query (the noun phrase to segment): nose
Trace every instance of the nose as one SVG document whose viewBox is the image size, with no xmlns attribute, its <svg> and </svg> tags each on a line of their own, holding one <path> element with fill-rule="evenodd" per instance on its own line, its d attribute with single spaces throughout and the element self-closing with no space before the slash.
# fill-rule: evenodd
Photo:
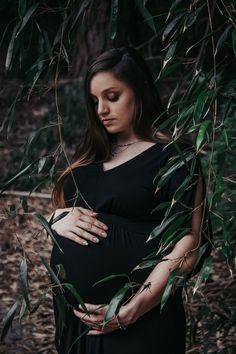
<svg viewBox="0 0 236 354">
<path fill-rule="evenodd" d="M 104 116 L 109 112 L 109 108 L 107 104 L 105 104 L 105 102 L 101 100 L 101 101 L 98 102 L 97 113 L 100 116 Z"/>
</svg>

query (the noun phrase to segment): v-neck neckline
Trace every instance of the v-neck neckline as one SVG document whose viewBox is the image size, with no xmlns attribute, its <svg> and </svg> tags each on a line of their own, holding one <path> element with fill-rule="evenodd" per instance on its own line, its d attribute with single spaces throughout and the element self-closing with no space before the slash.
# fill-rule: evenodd
<svg viewBox="0 0 236 354">
<path fill-rule="evenodd" d="M 159 145 L 158 142 L 157 142 L 141 152 L 130 159 L 127 160 L 122 163 L 111 168 L 106 170 L 105 171 L 103 165 L 102 161 L 100 164 L 101 170 L 102 173 L 106 174 L 129 164 L 130 163 L 134 162 L 134 161 L 142 156 L 146 153 L 151 150 L 158 145 Z"/>
</svg>

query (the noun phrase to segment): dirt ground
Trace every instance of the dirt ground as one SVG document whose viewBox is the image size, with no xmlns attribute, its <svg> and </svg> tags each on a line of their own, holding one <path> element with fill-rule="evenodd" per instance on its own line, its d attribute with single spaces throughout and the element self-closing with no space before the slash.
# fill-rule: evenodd
<svg viewBox="0 0 236 354">
<path fill-rule="evenodd" d="M 24 253 L 28 259 L 29 273 L 29 285 L 31 293 L 31 300 L 34 304 L 49 284 L 49 278 L 39 256 L 43 256 L 49 261 L 52 244 L 33 215 L 36 210 L 45 216 L 51 214 L 52 208 L 49 199 L 30 197 L 28 201 L 29 207 L 28 213 L 25 215 L 19 201 L 19 197 L 6 196 L 0 200 L 0 237 L 1 263 L 0 267 L 1 281 L 0 296 L 1 300 L 0 313 L 1 318 L 6 314 L 7 310 L 21 292 L 20 285 L 20 263 Z M 213 269 L 207 283 L 199 288 L 193 297 L 193 286 L 190 285 L 187 292 L 189 296 L 184 296 L 186 309 L 188 330 L 187 337 L 187 353 L 211 353 L 236 354 L 236 280 L 230 273 L 224 260 L 217 248 L 213 252 L 214 258 Z M 54 345 L 54 323 L 51 294 L 49 293 L 45 301 L 33 315 L 23 317 L 21 322 L 16 318 L 10 331 L 4 342 L 0 347 L 0 354 L 52 354 L 56 353 Z M 13 204 L 17 209 L 17 216 L 15 217 Z"/>
</svg>

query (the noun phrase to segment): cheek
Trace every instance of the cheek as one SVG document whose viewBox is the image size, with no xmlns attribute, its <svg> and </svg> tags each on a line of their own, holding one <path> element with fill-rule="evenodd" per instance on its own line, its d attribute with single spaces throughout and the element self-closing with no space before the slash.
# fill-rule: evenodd
<svg viewBox="0 0 236 354">
<path fill-rule="evenodd" d="M 133 116 L 135 109 L 135 104 L 134 99 L 130 98 L 129 99 L 125 99 L 120 102 L 119 107 L 120 112 L 124 118 L 125 116 L 127 120 L 129 118 L 132 119 L 133 117 Z"/>
</svg>

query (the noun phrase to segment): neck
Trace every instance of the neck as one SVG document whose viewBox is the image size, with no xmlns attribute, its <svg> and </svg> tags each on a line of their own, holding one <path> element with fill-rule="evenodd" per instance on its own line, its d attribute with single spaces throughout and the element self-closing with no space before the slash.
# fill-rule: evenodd
<svg viewBox="0 0 236 354">
<path fill-rule="evenodd" d="M 124 144 L 131 143 L 140 139 L 138 136 L 133 133 L 128 134 L 126 133 L 122 133 L 121 135 L 121 133 L 117 135 L 116 145 L 117 144 Z"/>
</svg>

